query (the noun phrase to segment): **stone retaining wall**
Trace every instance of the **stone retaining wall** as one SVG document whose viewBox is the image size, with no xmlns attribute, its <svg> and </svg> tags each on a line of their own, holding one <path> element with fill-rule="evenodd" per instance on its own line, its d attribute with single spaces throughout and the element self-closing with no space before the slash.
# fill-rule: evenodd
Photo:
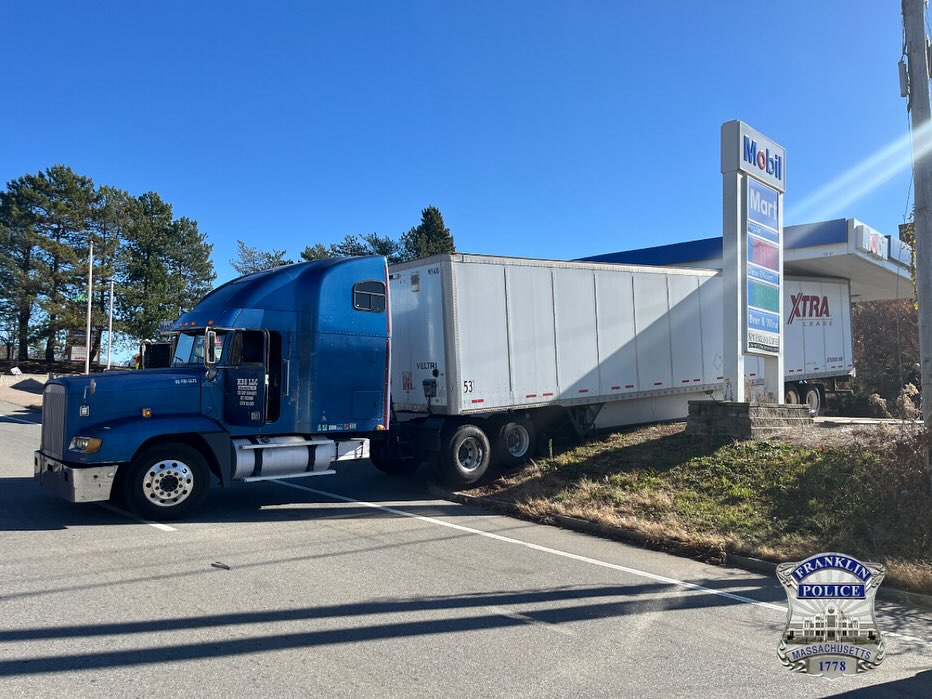
<svg viewBox="0 0 932 699">
<path fill-rule="evenodd" d="M 807 405 L 768 404 L 722 401 L 707 401 L 689 401 L 689 410 L 686 433 L 699 436 L 728 436 L 740 439 L 753 439 L 771 437 L 795 429 L 814 424 Z"/>
</svg>

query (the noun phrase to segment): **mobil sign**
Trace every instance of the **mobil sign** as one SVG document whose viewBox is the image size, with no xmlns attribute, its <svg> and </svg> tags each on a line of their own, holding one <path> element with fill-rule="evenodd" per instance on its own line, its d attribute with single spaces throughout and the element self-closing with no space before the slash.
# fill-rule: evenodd
<svg viewBox="0 0 932 699">
<path fill-rule="evenodd" d="M 779 357 L 781 348 L 782 318 L 782 253 L 783 219 L 781 210 L 786 174 L 786 154 L 784 148 L 741 121 L 735 120 L 722 125 L 722 172 L 726 177 L 737 175 L 737 180 L 732 180 L 735 196 L 726 199 L 726 220 L 734 221 L 738 225 L 724 233 L 735 243 L 728 246 L 730 256 L 725 261 L 725 268 L 736 271 L 735 305 L 728 307 L 736 309 L 744 353 Z"/>
<path fill-rule="evenodd" d="M 748 125 L 736 120 L 722 125 L 722 172 L 740 171 L 772 187 L 781 193 L 785 191 L 786 159 L 785 149 Z"/>
</svg>

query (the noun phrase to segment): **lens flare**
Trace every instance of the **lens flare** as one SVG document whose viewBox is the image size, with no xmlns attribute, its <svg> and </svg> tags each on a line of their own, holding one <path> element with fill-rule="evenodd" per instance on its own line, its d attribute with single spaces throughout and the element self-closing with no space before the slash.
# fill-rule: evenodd
<svg viewBox="0 0 932 699">
<path fill-rule="evenodd" d="M 932 153 L 932 123 L 926 123 L 912 135 L 912 153 L 910 147 L 910 134 L 906 133 L 900 138 L 879 150 L 809 195 L 787 207 L 786 215 L 788 219 L 796 221 L 813 221 L 831 218 L 912 166 L 913 159 L 919 159 Z"/>
</svg>

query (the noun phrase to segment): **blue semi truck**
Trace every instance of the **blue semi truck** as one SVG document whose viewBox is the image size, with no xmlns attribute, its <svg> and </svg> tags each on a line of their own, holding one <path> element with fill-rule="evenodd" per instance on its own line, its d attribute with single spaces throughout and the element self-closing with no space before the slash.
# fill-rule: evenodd
<svg viewBox="0 0 932 699">
<path fill-rule="evenodd" d="M 332 463 L 369 457 L 369 437 L 388 428 L 391 327 L 387 291 L 388 275 L 384 257 L 339 258 L 295 265 L 243 277 L 218 287 L 175 323 L 174 350 L 170 367 L 50 379 L 44 391 L 41 448 L 34 455 L 36 480 L 73 503 L 119 499 L 137 513 L 152 520 L 182 517 L 203 502 L 213 477 L 226 486 L 232 482 L 332 474 Z"/>
<path fill-rule="evenodd" d="M 286 266 L 236 279 L 216 289 L 175 322 L 170 367 L 52 379 L 44 391 L 42 441 L 34 459 L 36 480 L 72 502 L 118 500 L 150 520 L 180 518 L 201 504 L 211 483 L 306 477 L 332 473 L 335 462 L 369 459 L 383 473 L 408 473 L 429 461 L 439 479 L 456 488 L 478 482 L 493 464 L 516 466 L 555 436 L 580 437 L 596 429 L 686 417 L 689 400 L 722 397 L 722 283 L 720 273 L 703 270 L 453 254 L 438 255 L 388 267 L 383 257 L 338 258 Z M 847 281 L 812 279 L 788 283 L 787 291 L 821 299 L 819 319 L 786 319 L 787 357 L 797 357 L 801 374 L 788 365 L 787 388 L 798 391 L 805 380 L 853 371 Z M 759 371 L 750 362 L 746 366 L 752 390 Z"/>
</svg>

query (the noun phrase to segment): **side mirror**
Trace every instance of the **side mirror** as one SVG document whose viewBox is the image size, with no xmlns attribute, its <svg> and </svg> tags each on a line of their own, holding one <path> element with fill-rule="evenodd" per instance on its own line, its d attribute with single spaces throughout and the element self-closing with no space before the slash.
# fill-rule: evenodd
<svg viewBox="0 0 932 699">
<path fill-rule="evenodd" d="M 211 367 L 216 364 L 216 350 L 215 346 L 216 338 L 216 332 L 213 330 L 207 330 L 205 333 L 204 343 L 205 341 L 205 353 L 204 351 L 205 362 L 208 367 Z"/>
</svg>

